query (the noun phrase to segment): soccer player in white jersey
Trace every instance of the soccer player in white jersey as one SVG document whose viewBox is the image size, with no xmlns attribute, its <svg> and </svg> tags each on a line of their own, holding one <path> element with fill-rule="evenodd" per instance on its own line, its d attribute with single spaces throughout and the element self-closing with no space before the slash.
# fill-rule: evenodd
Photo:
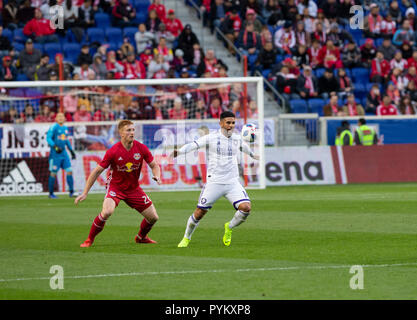
<svg viewBox="0 0 417 320">
<path fill-rule="evenodd" d="M 191 239 L 192 234 L 202 218 L 220 197 L 225 196 L 232 204 L 236 211 L 231 221 L 225 223 L 225 232 L 223 238 L 224 245 L 229 246 L 231 242 L 232 229 L 236 227 L 245 221 L 250 213 L 251 207 L 250 198 L 239 180 L 238 157 L 241 151 L 248 154 L 254 159 L 259 160 L 259 157 L 252 152 L 247 144 L 243 142 L 242 138 L 239 134 L 233 133 L 235 125 L 235 115 L 229 111 L 225 111 L 220 116 L 220 130 L 201 137 L 194 142 L 184 145 L 178 150 L 174 150 L 171 156 L 175 158 L 180 155 L 202 148 L 206 148 L 207 170 L 207 182 L 203 188 L 200 195 L 197 206 L 193 214 L 189 217 L 186 228 L 184 237 L 177 247 L 187 247 Z"/>
</svg>

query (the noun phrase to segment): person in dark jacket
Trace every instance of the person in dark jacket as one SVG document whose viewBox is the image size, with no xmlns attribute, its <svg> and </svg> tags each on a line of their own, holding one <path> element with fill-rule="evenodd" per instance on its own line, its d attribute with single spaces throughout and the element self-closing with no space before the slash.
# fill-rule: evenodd
<svg viewBox="0 0 417 320">
<path fill-rule="evenodd" d="M 26 42 L 24 50 L 21 51 L 19 55 L 18 67 L 22 68 L 24 74 L 31 80 L 33 80 L 36 67 L 39 63 L 41 58 L 41 51 L 33 47 L 33 40 L 29 38 Z"/>
<path fill-rule="evenodd" d="M 264 45 L 262 49 L 261 49 L 256 62 L 256 66 L 258 67 L 258 70 L 272 69 L 273 67 L 276 63 L 276 57 L 278 53 L 277 49 L 275 48 L 274 47 L 272 41 L 267 41 Z"/>
<path fill-rule="evenodd" d="M 79 16 L 78 15 L 79 20 L 79 24 L 82 28 L 86 29 L 91 27 L 95 27 L 95 22 L 94 17 L 97 12 L 93 7 L 92 5 L 92 1 L 90 0 L 85 0 L 83 4 L 79 8 L 78 12 Z"/>
<path fill-rule="evenodd" d="M 124 27 L 137 26 L 137 23 L 135 22 L 136 16 L 136 10 L 129 2 L 129 0 L 120 0 L 120 2 L 114 6 L 112 11 L 113 23 L 114 26 L 124 28 Z"/>
<path fill-rule="evenodd" d="M 12 65 L 12 58 L 9 56 L 5 56 L 2 60 L 2 65 L 0 69 L 0 80 L 3 81 L 16 81 L 17 79 L 17 72 L 16 67 Z"/>
<path fill-rule="evenodd" d="M 178 38 L 178 45 L 177 47 L 184 51 L 184 60 L 188 61 L 192 61 L 193 51 L 193 47 L 195 43 L 199 44 L 199 40 L 195 34 L 192 30 L 191 24 L 187 24 L 184 28 L 184 29 L 181 33 Z"/>
<path fill-rule="evenodd" d="M 340 89 L 339 84 L 336 78 L 334 77 L 332 69 L 326 69 L 323 75 L 318 79 L 319 93 L 323 99 L 327 99 L 334 93 L 338 93 Z"/>
<path fill-rule="evenodd" d="M 77 63 L 76 64 L 77 66 L 81 66 L 83 63 L 92 64 L 93 60 L 91 55 L 89 52 L 89 46 L 86 44 L 81 47 L 81 51 L 77 59 Z"/>
</svg>

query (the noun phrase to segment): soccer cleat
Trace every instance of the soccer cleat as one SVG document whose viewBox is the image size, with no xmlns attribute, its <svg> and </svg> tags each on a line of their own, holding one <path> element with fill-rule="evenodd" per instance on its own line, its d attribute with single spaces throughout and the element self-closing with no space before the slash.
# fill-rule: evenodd
<svg viewBox="0 0 417 320">
<path fill-rule="evenodd" d="M 190 239 L 189 239 L 185 237 L 184 237 L 178 245 L 179 249 L 180 248 L 188 247 L 188 245 L 190 241 Z"/>
<path fill-rule="evenodd" d="M 232 229 L 229 228 L 229 222 L 226 222 L 225 225 L 225 232 L 223 238 L 223 242 L 225 246 L 230 246 L 231 242 L 232 234 Z"/>
<path fill-rule="evenodd" d="M 77 193 L 73 192 L 75 191 L 70 191 L 69 193 L 69 197 L 72 198 L 77 196 Z"/>
<path fill-rule="evenodd" d="M 147 236 L 146 237 L 142 239 L 137 235 L 135 237 L 135 242 L 138 243 L 146 243 L 155 244 L 158 242 L 153 240 Z"/>
<path fill-rule="evenodd" d="M 54 194 L 49 194 L 48 198 L 49 197 L 51 199 L 58 199 L 58 197 Z"/>
<path fill-rule="evenodd" d="M 81 247 L 91 247 L 91 246 L 93 243 L 93 241 L 89 239 L 85 240 L 80 246 Z"/>
</svg>

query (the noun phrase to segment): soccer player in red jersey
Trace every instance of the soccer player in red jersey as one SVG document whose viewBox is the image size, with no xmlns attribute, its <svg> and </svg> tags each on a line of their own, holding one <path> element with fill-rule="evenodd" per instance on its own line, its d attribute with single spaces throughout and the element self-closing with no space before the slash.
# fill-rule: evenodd
<svg viewBox="0 0 417 320">
<path fill-rule="evenodd" d="M 136 243 L 157 243 L 151 239 L 147 235 L 158 219 L 156 210 L 151 200 L 141 188 L 138 182 L 144 159 L 152 170 L 153 178 L 160 185 L 160 167 L 155 161 L 148 147 L 134 139 L 135 128 L 133 122 L 126 120 L 121 120 L 118 125 L 121 141 L 112 146 L 106 153 L 104 157 L 97 167 L 92 171 L 88 178 L 83 192 L 75 200 L 75 204 L 85 200 L 89 191 L 97 179 L 104 170 L 110 166 L 111 173 L 107 182 L 107 189 L 101 213 L 94 219 L 88 238 L 79 246 L 84 247 L 90 247 L 98 233 L 102 231 L 107 220 L 111 216 L 119 202 L 123 200 L 131 207 L 141 213 L 144 217 L 141 223 L 139 231 L 135 238 Z"/>
</svg>

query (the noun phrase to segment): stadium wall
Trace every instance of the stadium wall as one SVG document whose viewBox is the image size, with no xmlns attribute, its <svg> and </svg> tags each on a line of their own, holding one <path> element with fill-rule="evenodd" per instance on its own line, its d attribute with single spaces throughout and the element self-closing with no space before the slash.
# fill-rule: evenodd
<svg viewBox="0 0 417 320">
<path fill-rule="evenodd" d="M 343 184 L 352 183 L 409 182 L 417 182 L 417 144 L 401 144 L 397 145 L 341 147 L 329 146 L 305 147 L 273 147 L 265 149 L 266 162 L 265 169 L 267 186 Z M 0 159 L 0 195 L 19 195 L 47 192 L 47 158 L 34 155 L 33 157 Z M 194 164 L 186 165 L 169 163 L 163 159 L 157 159 L 161 164 L 163 185 L 159 186 L 151 179 L 150 172 L 145 165 L 140 182 L 145 189 L 173 190 L 196 189 L 201 188 L 205 181 L 204 153 L 202 151 L 198 156 L 202 162 Z M 76 186 L 78 190 L 83 187 L 89 174 L 103 156 L 105 151 L 88 151 L 79 153 L 77 159 L 72 161 Z M 104 173 L 91 190 L 97 192 L 104 192 L 106 177 Z M 62 176 L 58 175 L 56 190 L 62 192 L 65 184 Z M 249 181 L 259 179 L 255 174 L 249 177 Z M 254 165 L 253 172 L 259 172 Z"/>
</svg>

